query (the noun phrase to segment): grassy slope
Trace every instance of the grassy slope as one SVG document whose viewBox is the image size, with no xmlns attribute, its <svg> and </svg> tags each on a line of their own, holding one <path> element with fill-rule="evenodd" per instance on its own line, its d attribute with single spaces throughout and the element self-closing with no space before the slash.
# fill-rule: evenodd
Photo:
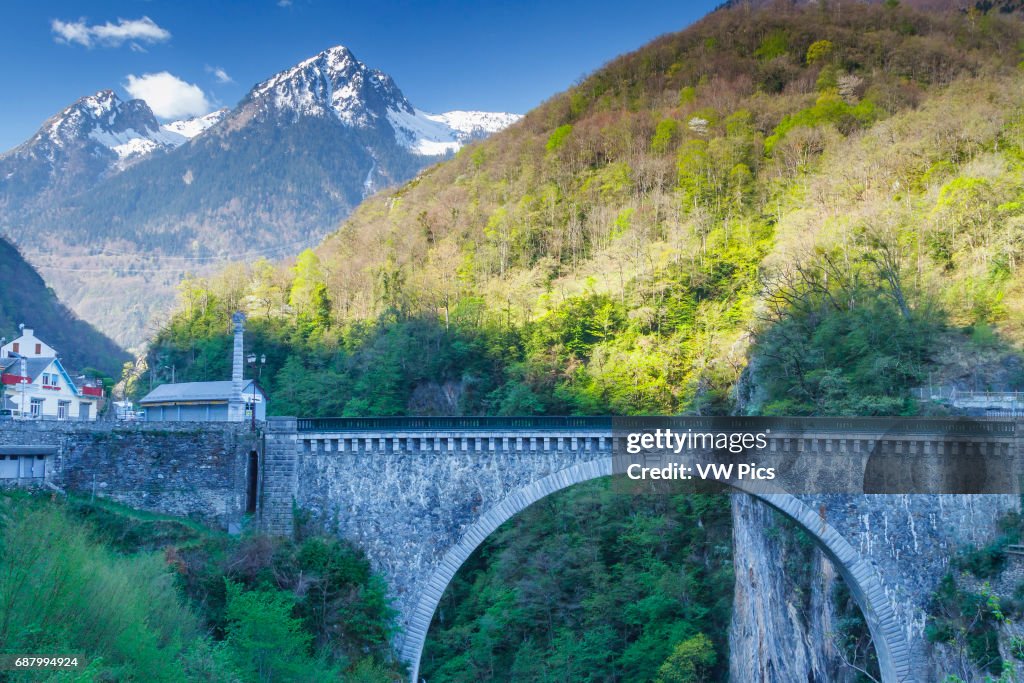
<svg viewBox="0 0 1024 683">
<path fill-rule="evenodd" d="M 392 614 L 384 598 L 382 583 L 359 552 L 337 540 L 309 535 L 300 542 L 251 534 L 237 539 L 185 519 L 136 510 L 106 500 L 81 497 L 63 499 L 14 491 L 0 497 L 0 652 L 51 652 L 84 654 L 88 665 L 80 680 L 141 680 L 241 682 L 263 677 L 267 680 L 300 682 L 340 680 L 383 683 L 402 679 L 398 666 L 379 663 L 392 657 L 389 648 Z M 12 674 L 11 681 L 41 680 L 37 677 Z"/>
</svg>

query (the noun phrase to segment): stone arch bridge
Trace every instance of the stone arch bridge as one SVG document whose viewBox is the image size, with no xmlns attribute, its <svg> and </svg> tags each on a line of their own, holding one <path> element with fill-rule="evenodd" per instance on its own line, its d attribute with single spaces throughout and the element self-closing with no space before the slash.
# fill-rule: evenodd
<svg viewBox="0 0 1024 683">
<path fill-rule="evenodd" d="M 629 419 L 544 417 L 536 418 L 409 418 L 271 419 L 267 426 L 260 503 L 263 525 L 272 532 L 290 532 L 296 506 L 365 550 L 376 568 L 388 578 L 403 626 L 397 645 L 415 680 L 428 627 L 446 586 L 469 555 L 496 528 L 538 499 L 574 484 L 618 473 L 624 430 L 649 428 L 651 420 L 630 423 Z M 842 574 L 866 618 L 876 649 L 884 682 L 928 681 L 924 631 L 924 607 L 956 546 L 983 542 L 1002 513 L 1018 507 L 1016 482 L 1006 481 L 1019 448 L 1020 428 L 1012 421 L 966 421 L 942 419 L 785 419 L 734 418 L 729 424 L 734 431 L 768 432 L 765 456 L 791 473 L 789 482 L 730 484 L 783 513 L 810 534 Z M 955 495 L 913 494 L 913 490 L 958 491 L 958 481 L 974 477 L 973 488 Z M 951 477 L 928 465 L 951 459 L 968 464 Z M 843 471 L 860 486 L 878 485 L 874 494 L 853 493 L 843 480 Z M 674 419 L 680 427 L 708 428 L 708 419 Z M 792 464 L 801 457 L 809 460 L 815 481 Z M 926 463 L 915 473 L 907 463 Z M 988 467 L 988 476 L 978 479 L 977 472 Z"/>
<path fill-rule="evenodd" d="M 363 418 L 303 419 L 270 417 L 262 433 L 250 431 L 248 425 L 205 423 L 0 423 L 0 485 L 29 482 L 92 492 L 141 508 L 201 518 L 234 531 L 255 522 L 271 533 L 291 534 L 295 509 L 364 549 L 375 569 L 386 577 L 402 624 L 396 644 L 416 680 L 424 641 L 435 609 L 450 580 L 470 554 L 497 527 L 542 497 L 577 483 L 622 472 L 624 434 L 652 430 L 655 418 Z M 775 464 L 781 476 L 770 482 L 730 482 L 732 486 L 783 513 L 810 534 L 842 574 L 867 619 L 885 683 L 933 681 L 926 654 L 925 606 L 956 547 L 987 542 L 1004 512 L 1019 509 L 1018 478 L 1024 422 L 997 420 L 846 418 L 730 418 L 715 423 L 720 430 L 764 433 L 765 445 L 756 457 Z M 709 418 L 672 418 L 675 429 L 708 429 Z M 693 449 L 682 453 L 685 463 L 710 454 Z"/>
</svg>

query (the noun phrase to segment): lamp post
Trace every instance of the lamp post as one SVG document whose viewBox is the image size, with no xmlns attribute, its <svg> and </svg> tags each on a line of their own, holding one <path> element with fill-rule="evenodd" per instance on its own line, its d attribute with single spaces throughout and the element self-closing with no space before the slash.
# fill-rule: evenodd
<svg viewBox="0 0 1024 683">
<path fill-rule="evenodd" d="M 266 362 L 266 354 L 260 354 L 257 364 L 257 354 L 253 352 L 247 356 L 247 364 L 254 369 L 258 367 L 258 373 L 256 373 L 259 379 L 261 379 L 263 368 Z M 257 378 L 254 378 L 252 385 L 252 400 L 250 404 L 251 420 L 251 430 L 256 431 L 256 392 Z"/>
<path fill-rule="evenodd" d="M 19 365 L 20 369 L 20 382 L 19 387 L 21 391 L 20 410 L 21 418 L 25 420 L 25 400 L 27 393 L 27 385 L 28 381 L 27 372 L 27 366 L 25 357 L 21 356 Z"/>
</svg>

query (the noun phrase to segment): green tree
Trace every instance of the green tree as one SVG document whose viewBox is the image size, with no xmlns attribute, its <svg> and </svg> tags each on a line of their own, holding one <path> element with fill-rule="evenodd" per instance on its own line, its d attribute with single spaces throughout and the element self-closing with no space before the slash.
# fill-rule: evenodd
<svg viewBox="0 0 1024 683">
<path fill-rule="evenodd" d="M 806 63 L 813 64 L 826 58 L 831 55 L 834 49 L 833 43 L 828 40 L 817 40 L 808 47 L 806 54 Z"/>
<path fill-rule="evenodd" d="M 775 29 L 768 33 L 754 52 L 754 55 L 764 61 L 768 61 L 784 55 L 789 51 L 789 38 L 786 31 L 781 29 Z"/>
<path fill-rule="evenodd" d="M 293 270 L 294 276 L 288 301 L 298 320 L 322 329 L 330 326 L 330 303 L 326 287 L 326 279 L 318 255 L 313 251 L 308 249 L 299 254 Z"/>
<path fill-rule="evenodd" d="M 550 135 L 546 143 L 545 147 L 548 152 L 555 152 L 564 145 L 569 136 L 572 132 L 573 128 L 572 124 L 565 124 L 555 129 Z"/>
<path fill-rule="evenodd" d="M 290 616 L 295 601 L 290 595 L 277 590 L 245 590 L 237 583 L 226 580 L 227 601 L 226 616 L 228 623 L 226 641 L 236 665 L 249 680 L 267 683 L 274 681 L 297 681 L 328 680 L 329 671 L 319 670 L 320 664 L 313 661 L 308 653 L 313 635 L 303 630 L 301 619 Z"/>
<path fill-rule="evenodd" d="M 670 655 L 658 670 L 657 683 L 704 683 L 711 680 L 711 669 L 717 661 L 717 655 L 712 642 L 702 632 L 695 636 L 677 644 Z"/>
<path fill-rule="evenodd" d="M 652 151 L 658 154 L 664 153 L 672 147 L 676 137 L 679 125 L 677 120 L 671 118 L 667 118 L 660 121 L 657 126 L 651 143 Z"/>
</svg>

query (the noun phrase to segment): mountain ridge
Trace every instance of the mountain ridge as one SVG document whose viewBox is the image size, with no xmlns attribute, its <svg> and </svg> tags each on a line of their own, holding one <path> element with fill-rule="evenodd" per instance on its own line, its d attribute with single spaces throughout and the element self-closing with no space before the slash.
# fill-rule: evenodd
<svg viewBox="0 0 1024 683">
<path fill-rule="evenodd" d="M 389 76 L 362 63 L 345 47 L 335 45 L 256 84 L 235 108 L 190 120 L 160 124 L 143 100 L 122 101 L 110 89 L 82 98 L 49 119 L 31 139 L 0 157 L 0 232 L 25 248 L 26 256 L 50 277 L 52 284 L 70 306 L 129 346 L 141 343 L 170 302 L 178 280 L 188 272 L 206 272 L 211 264 L 227 261 L 242 252 L 284 256 L 282 245 L 312 245 L 373 191 L 405 180 L 469 142 L 516 121 L 517 115 L 487 112 L 449 112 L 437 115 L 415 109 Z"/>
<path fill-rule="evenodd" d="M 9 241 L 0 236 L 0 335 L 12 340 L 18 333 L 18 325 L 23 324 L 34 329 L 38 336 L 57 349 L 69 370 L 80 371 L 90 368 L 97 369 L 113 377 L 119 377 L 124 363 L 131 357 L 110 339 L 99 332 L 87 322 L 80 319 L 64 306 L 47 287 L 43 279 L 29 264 Z"/>
</svg>

